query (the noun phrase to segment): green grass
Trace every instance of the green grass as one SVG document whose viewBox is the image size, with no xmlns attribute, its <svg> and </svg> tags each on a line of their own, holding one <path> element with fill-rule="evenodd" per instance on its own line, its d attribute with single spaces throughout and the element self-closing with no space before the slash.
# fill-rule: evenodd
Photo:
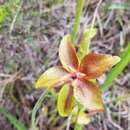
<svg viewBox="0 0 130 130">
<path fill-rule="evenodd" d="M 121 57 L 121 61 L 112 69 L 110 69 L 112 70 L 108 73 L 107 78 L 102 86 L 102 91 L 106 91 L 110 86 L 115 78 L 117 78 L 118 75 L 121 74 L 121 73 L 124 69 L 130 62 L 130 41 L 127 46 L 122 53 L 120 57 Z"/>
<path fill-rule="evenodd" d="M 4 115 L 14 127 L 18 130 L 28 130 L 25 126 L 21 121 L 17 120 L 17 118 L 10 113 L 4 108 L 0 107 L 0 113 Z"/>
<path fill-rule="evenodd" d="M 35 105 L 32 111 L 31 122 L 31 129 L 34 130 L 38 130 L 37 126 L 36 125 L 35 118 L 36 120 L 36 114 L 42 103 L 45 98 L 49 96 L 48 92 L 49 94 L 49 90 L 47 90 L 43 93 L 42 93 Z"/>
</svg>

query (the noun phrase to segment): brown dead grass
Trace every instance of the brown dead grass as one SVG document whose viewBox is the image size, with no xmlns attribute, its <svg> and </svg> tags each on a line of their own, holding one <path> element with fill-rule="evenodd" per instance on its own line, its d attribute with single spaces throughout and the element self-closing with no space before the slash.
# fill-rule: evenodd
<svg viewBox="0 0 130 130">
<path fill-rule="evenodd" d="M 32 0 L 24 2 L 20 9 L 20 19 L 16 19 L 14 23 L 8 22 L 0 25 L 0 93 L 0 106 L 4 106 L 6 108 L 19 119 L 22 121 L 30 128 L 30 122 L 31 112 L 39 96 L 44 90 L 35 90 L 33 85 L 38 76 L 44 71 L 48 68 L 54 65 L 59 64 L 58 53 L 58 47 L 61 39 L 66 33 L 70 33 L 72 28 L 74 13 L 75 5 L 74 1 L 70 0 L 66 0 L 62 3 L 54 3 L 50 0 L 45 1 L 41 0 L 37 1 Z M 108 1 L 103 1 L 101 4 L 96 16 L 96 25 L 99 30 L 97 36 L 92 40 L 91 47 L 92 51 L 112 54 L 119 55 L 123 48 L 126 44 L 130 37 L 130 10 L 107 10 Z M 95 117 L 92 123 L 86 126 L 84 130 L 130 130 L 130 98 L 122 102 L 114 104 L 114 103 L 109 104 L 107 108 L 105 113 Z M 42 108 L 38 111 L 36 120 L 38 124 L 40 130 L 56 130 L 65 129 L 66 125 L 66 119 L 61 118 L 57 113 L 56 106 L 56 102 L 54 98 L 50 99 L 46 99 L 44 103 Z M 103 94 L 105 102 L 109 101 L 111 96 L 112 100 L 118 96 L 124 95 L 130 91 L 129 86 L 130 88 L 130 65 L 129 65 L 118 78 L 114 84 L 113 82 L 112 88 Z M 79 37 L 82 33 L 82 30 L 91 24 L 93 14 L 97 5 L 98 1 L 97 0 L 93 0 L 89 2 L 86 2 L 84 9 L 84 14 L 81 20 L 81 28 L 79 32 Z M 0 114 L 0 130 L 15 130 L 6 119 Z M 103 82 L 105 78 L 105 75 L 99 79 L 99 82 Z M 72 130 L 73 128 L 73 124 L 71 124 Z M 113 4 L 116 1 L 112 1 Z"/>
</svg>

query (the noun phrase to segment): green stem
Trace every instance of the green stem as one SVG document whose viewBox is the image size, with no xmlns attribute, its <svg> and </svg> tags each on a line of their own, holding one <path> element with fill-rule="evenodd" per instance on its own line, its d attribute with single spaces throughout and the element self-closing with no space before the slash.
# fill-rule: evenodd
<svg viewBox="0 0 130 130">
<path fill-rule="evenodd" d="M 43 93 L 42 93 L 35 105 L 32 111 L 31 124 L 32 122 L 31 126 L 32 130 L 37 130 L 36 124 L 35 121 L 36 113 L 40 107 L 43 101 L 47 96 L 48 98 L 48 94 L 49 90 L 47 90 Z"/>
<path fill-rule="evenodd" d="M 82 106 L 81 108 L 80 104 L 77 103 L 78 107 L 78 111 L 76 116 L 75 127 L 74 125 L 74 130 L 82 130 L 83 129 L 83 125 L 79 124 L 77 124 L 78 117 L 79 115 L 80 110 L 81 112 Z"/>
<path fill-rule="evenodd" d="M 74 130 L 83 130 L 83 125 L 77 124 L 76 123 Z"/>
<path fill-rule="evenodd" d="M 72 41 L 74 42 L 76 39 L 78 32 L 80 24 L 80 20 L 82 13 L 83 8 L 85 0 L 76 0 L 76 7 L 75 18 L 73 26 L 72 35 Z M 77 118 L 76 120 L 76 124 L 74 130 L 82 130 L 82 127 L 84 126 L 77 124 Z M 79 112 L 78 110 L 77 117 L 78 117 Z"/>
<path fill-rule="evenodd" d="M 75 41 L 77 36 L 80 23 L 80 18 L 82 14 L 83 7 L 85 0 L 76 0 L 76 9 L 75 18 L 73 26 L 72 34 L 72 38 L 73 42 Z"/>
</svg>

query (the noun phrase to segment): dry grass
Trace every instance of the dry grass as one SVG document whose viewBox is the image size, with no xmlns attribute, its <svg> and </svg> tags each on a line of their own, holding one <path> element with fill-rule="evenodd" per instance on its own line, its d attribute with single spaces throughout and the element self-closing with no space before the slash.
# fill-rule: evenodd
<svg viewBox="0 0 130 130">
<path fill-rule="evenodd" d="M 22 120 L 30 129 L 30 122 L 31 112 L 39 96 L 44 90 L 35 91 L 33 84 L 39 75 L 46 69 L 56 64 L 59 64 L 58 53 L 58 48 L 60 40 L 65 33 L 71 32 L 71 29 L 73 22 L 75 6 L 74 0 L 64 0 L 64 2 L 58 3 L 51 0 L 39 0 L 37 1 L 31 0 L 22 3 L 16 12 L 19 16 L 13 18 L 11 22 L 7 21 L 0 25 L 0 94 L 0 106 L 4 106 L 13 114 L 19 119 Z M 126 9 L 119 9 L 117 10 L 113 9 L 109 9 L 109 4 L 107 0 L 101 1 L 101 3 L 96 13 L 95 25 L 97 26 L 99 30 L 97 36 L 92 40 L 91 47 L 92 51 L 112 54 L 119 55 L 123 48 L 126 44 L 130 37 L 130 10 Z M 121 102 L 107 104 L 106 111 L 105 113 L 95 117 L 92 122 L 92 123 L 86 126 L 84 130 L 130 130 L 130 98 Z M 58 130 L 65 129 L 67 124 L 67 120 L 60 117 L 57 113 L 55 105 L 57 100 L 48 98 L 45 101 L 42 106 L 43 106 L 38 112 L 36 121 L 40 129 L 41 130 Z M 113 84 L 111 89 L 104 93 L 103 95 L 105 103 L 106 103 L 119 96 L 127 94 L 130 90 L 130 63 L 123 72 Z M 91 24 L 94 12 L 97 6 L 98 0 L 94 0 L 90 1 L 87 1 L 84 8 L 84 14 L 81 20 L 81 28 L 79 33 L 79 37 L 82 33 L 82 30 Z M 4 117 L 0 114 L 0 130 L 15 130 Z M 102 83 L 106 77 L 104 74 L 99 80 L 100 83 Z M 125 1 L 118 1 L 123 3 L 128 2 L 124 0 Z M 111 2 L 114 4 L 118 0 Z M 73 130 L 73 124 L 70 124 L 72 128 Z"/>
</svg>

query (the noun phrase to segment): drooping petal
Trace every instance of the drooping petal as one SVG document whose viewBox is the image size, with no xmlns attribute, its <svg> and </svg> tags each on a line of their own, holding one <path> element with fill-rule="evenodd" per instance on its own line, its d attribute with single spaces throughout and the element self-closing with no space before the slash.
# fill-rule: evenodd
<svg viewBox="0 0 130 130">
<path fill-rule="evenodd" d="M 69 35 L 65 35 L 67 36 L 64 36 L 59 47 L 59 57 L 62 64 L 64 68 L 70 72 L 74 72 L 78 67 L 78 60 L 74 46 L 71 40 L 71 36 Z"/>
<path fill-rule="evenodd" d="M 44 72 L 40 77 L 36 83 L 35 87 L 37 88 L 46 87 L 53 87 L 54 85 L 54 87 L 60 84 L 61 83 L 63 83 L 65 81 L 69 78 L 68 76 L 68 72 L 63 69 L 63 68 L 59 66 L 54 66 L 56 67 L 53 67 Z"/>
<path fill-rule="evenodd" d="M 79 110 L 77 105 L 75 105 L 72 112 L 73 117 L 72 115 L 73 119 L 73 122 L 77 121 L 76 122 L 77 124 L 84 125 L 88 125 L 86 124 L 90 123 L 91 119 L 91 116 L 87 113 L 85 111 L 83 107 L 79 108 L 81 109 Z M 77 116 L 77 114 L 78 114 L 78 115 Z"/>
<path fill-rule="evenodd" d="M 103 54 L 98 54 L 90 53 L 84 57 L 80 64 L 79 71 L 86 74 L 86 78 L 90 79 L 99 77 L 100 76 L 109 69 L 120 61 L 120 57 L 116 56 L 114 56 Z"/>
<path fill-rule="evenodd" d="M 73 90 L 72 86 L 71 86 L 68 84 L 67 84 L 62 87 L 58 96 L 58 101 L 57 106 L 59 114 L 64 117 L 69 115 L 72 111 L 74 105 Z"/>
<path fill-rule="evenodd" d="M 86 125 L 91 122 L 91 117 L 87 114 L 84 112 L 79 112 L 78 118 L 77 119 L 77 123 L 82 125 Z"/>
<path fill-rule="evenodd" d="M 95 83 L 88 81 L 87 81 L 83 79 L 76 79 L 73 83 L 74 91 L 74 95 L 75 99 L 85 107 L 88 111 L 93 112 L 91 111 L 96 112 L 103 111 L 104 109 L 103 100 L 102 102 L 101 92 L 99 86 Z"/>
</svg>

